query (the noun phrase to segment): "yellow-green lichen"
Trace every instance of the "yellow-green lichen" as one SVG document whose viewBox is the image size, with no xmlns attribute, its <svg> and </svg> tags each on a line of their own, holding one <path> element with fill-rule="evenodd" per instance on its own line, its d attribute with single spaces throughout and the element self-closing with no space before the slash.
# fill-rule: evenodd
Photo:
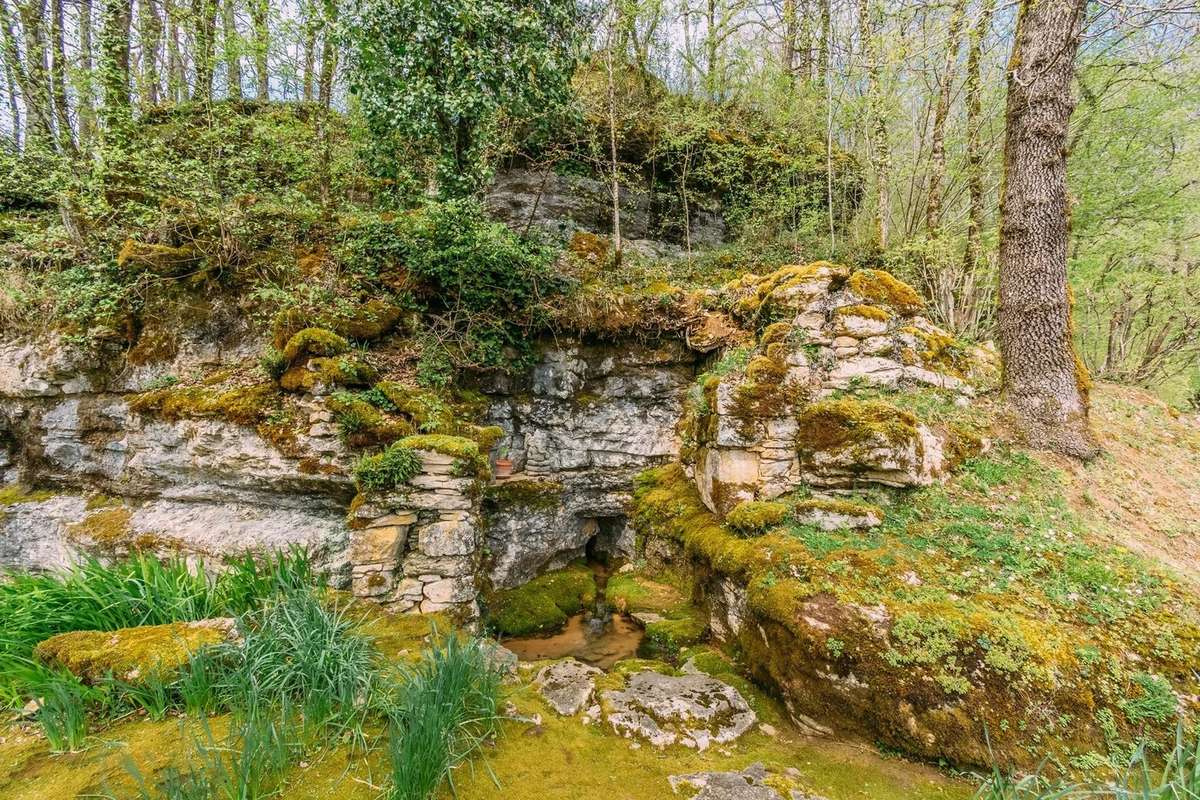
<svg viewBox="0 0 1200 800">
<path fill-rule="evenodd" d="M 281 395 L 273 384 L 256 384 L 226 389 L 219 389 L 203 386 L 168 387 L 134 395 L 128 402 L 132 411 L 142 414 L 152 415 L 167 421 L 176 421 L 184 419 L 211 417 L 242 425 L 258 425 L 280 407 Z"/>
<path fill-rule="evenodd" d="M 835 314 L 844 317 L 850 317 L 855 316 L 877 321 L 886 322 L 892 320 L 892 314 L 879 306 L 863 305 L 856 305 L 846 306 L 836 309 Z"/>
<path fill-rule="evenodd" d="M 485 480 L 491 478 L 491 469 L 487 453 L 481 450 L 478 442 L 464 437 L 439 434 L 418 434 L 399 440 L 397 445 L 416 451 L 431 451 L 455 458 L 454 473 L 460 476 L 471 476 Z"/>
<path fill-rule="evenodd" d="M 808 406 L 798 415 L 796 439 L 798 449 L 804 452 L 839 452 L 854 448 L 868 448 L 880 445 L 900 445 L 919 441 L 916 416 L 882 400 L 860 400 L 852 398 L 836 398 L 819 401 Z"/>
<path fill-rule="evenodd" d="M 292 392 L 311 392 L 320 387 L 327 388 L 341 386 L 367 386 L 374 382 L 378 376 L 376 369 L 359 358 L 349 355 L 335 357 L 313 357 L 304 365 L 291 367 L 281 376 L 279 384 L 282 389 Z"/>
<path fill-rule="evenodd" d="M 41 502 L 56 496 L 53 491 L 41 489 L 34 489 L 18 484 L 11 484 L 0 488 L 0 507 L 29 503 Z"/>
<path fill-rule="evenodd" d="M 484 500 L 492 507 L 503 510 L 521 509 L 530 510 L 547 510 L 556 508 L 561 504 L 564 486 L 561 482 L 536 479 L 514 479 L 489 485 L 484 491 Z"/>
<path fill-rule="evenodd" d="M 164 276 L 179 276 L 196 270 L 201 260 L 200 256 L 192 246 L 177 247 L 160 244 L 138 242 L 132 239 L 126 239 L 116 259 L 117 267 L 141 270 Z"/>
<path fill-rule="evenodd" d="M 760 337 L 760 346 L 765 347 L 774 343 L 778 343 L 785 342 L 793 332 L 793 328 L 791 324 L 786 322 L 776 322 L 767 326 L 763 331 Z"/>
</svg>

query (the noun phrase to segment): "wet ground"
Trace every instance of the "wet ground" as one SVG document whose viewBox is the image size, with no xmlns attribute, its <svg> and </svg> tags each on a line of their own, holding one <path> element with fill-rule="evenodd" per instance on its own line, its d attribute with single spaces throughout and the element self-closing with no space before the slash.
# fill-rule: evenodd
<svg viewBox="0 0 1200 800">
<path fill-rule="evenodd" d="M 645 631 L 638 623 L 622 614 L 610 614 L 606 621 L 590 613 L 571 616 L 562 632 L 546 637 L 525 637 L 506 639 L 502 644 L 524 661 L 561 658 L 571 656 L 587 664 L 606 670 L 619 660 L 635 657 Z"/>
</svg>

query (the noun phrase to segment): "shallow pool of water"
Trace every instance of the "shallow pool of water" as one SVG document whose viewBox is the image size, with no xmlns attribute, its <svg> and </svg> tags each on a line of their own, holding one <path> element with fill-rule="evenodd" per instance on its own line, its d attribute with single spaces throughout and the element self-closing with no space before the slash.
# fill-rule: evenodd
<svg viewBox="0 0 1200 800">
<path fill-rule="evenodd" d="M 501 643 L 524 661 L 561 658 L 570 656 L 590 665 L 606 670 L 618 661 L 635 657 L 645 631 L 638 623 L 620 613 L 613 613 L 603 622 L 589 614 L 579 614 L 570 618 L 562 631 L 546 637 L 518 637 L 505 640 Z"/>
</svg>

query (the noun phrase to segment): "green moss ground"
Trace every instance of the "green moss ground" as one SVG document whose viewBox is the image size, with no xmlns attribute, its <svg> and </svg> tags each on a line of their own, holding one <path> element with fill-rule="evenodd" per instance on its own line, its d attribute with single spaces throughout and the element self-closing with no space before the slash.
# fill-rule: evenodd
<svg viewBox="0 0 1200 800">
<path fill-rule="evenodd" d="M 489 627 L 501 635 L 522 636 L 552 632 L 562 627 L 569 617 L 579 612 L 595 601 L 596 591 L 594 575 L 589 568 L 581 564 L 573 564 L 561 569 L 543 574 L 519 587 L 494 593 L 487 599 Z"/>
<path fill-rule="evenodd" d="M 111 631 L 74 631 L 57 635 L 38 644 L 33 651 L 36 659 L 45 665 L 64 668 L 87 682 L 97 682 L 110 673 L 127 681 L 155 673 L 165 677 L 171 675 L 186 663 L 192 654 L 206 647 L 220 643 L 226 638 L 225 630 L 179 622 L 162 625 L 127 628 Z"/>
</svg>

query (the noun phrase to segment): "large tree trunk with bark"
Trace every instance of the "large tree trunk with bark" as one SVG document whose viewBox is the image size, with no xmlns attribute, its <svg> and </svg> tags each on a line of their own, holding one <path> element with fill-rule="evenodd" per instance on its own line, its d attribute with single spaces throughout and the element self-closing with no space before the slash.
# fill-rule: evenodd
<svg viewBox="0 0 1200 800">
<path fill-rule="evenodd" d="M 106 0 L 104 7 L 104 16 L 101 34 L 102 72 L 101 81 L 104 91 L 103 113 L 109 128 L 120 117 L 127 113 L 130 105 L 130 30 L 132 14 L 132 0 Z"/>
<path fill-rule="evenodd" d="M 867 136 L 876 183 L 877 197 L 875 220 L 875 243 L 880 252 L 888 247 L 890 215 L 890 174 L 891 158 L 889 136 L 885 114 L 882 81 L 882 51 L 878 38 L 878 27 L 873 18 L 874 11 L 869 0 L 858 0 L 858 21 L 868 79 L 867 100 Z"/>
<path fill-rule="evenodd" d="M 223 0 L 222 7 L 223 28 L 222 33 L 228 84 L 228 97 L 235 99 L 242 99 L 241 45 L 237 28 L 235 0 Z"/>
<path fill-rule="evenodd" d="M 210 101 L 213 95 L 214 61 L 217 11 L 216 0 L 193 0 L 193 30 L 195 77 L 195 83 L 192 89 L 192 99 L 198 101 Z"/>
<path fill-rule="evenodd" d="M 1072 90 L 1075 57 L 1080 43 L 1086 0 L 1022 0 L 1009 72 L 1006 116 L 1005 179 L 1001 210 L 999 339 L 1004 363 L 1003 393 L 1016 422 L 1031 444 L 1083 459 L 1094 457 L 1099 451 L 1088 424 L 1088 378 L 1073 346 L 1070 296 L 1067 282 L 1068 208 L 1066 174 L 1068 124 L 1074 105 Z"/>
<path fill-rule="evenodd" d="M 269 26 L 268 13 L 269 9 L 267 0 L 249 0 L 249 8 L 254 30 L 254 58 L 256 77 L 256 96 L 258 100 L 265 101 L 269 100 Z"/>
<path fill-rule="evenodd" d="M 141 93 L 143 102 L 148 105 L 156 105 L 160 100 L 160 88 L 159 53 L 163 31 L 163 24 L 156 0 L 139 0 L 139 32 L 142 48 Z"/>
<path fill-rule="evenodd" d="M 984 221 L 984 158 L 982 136 L 981 66 L 983 41 L 990 31 L 995 7 L 995 0 L 985 0 L 980 15 L 971 33 L 968 48 L 966 83 L 966 118 L 967 138 L 966 149 L 969 202 L 967 229 L 967 242 L 964 254 L 964 273 L 972 276 L 982 260 L 982 232 Z"/>
</svg>

